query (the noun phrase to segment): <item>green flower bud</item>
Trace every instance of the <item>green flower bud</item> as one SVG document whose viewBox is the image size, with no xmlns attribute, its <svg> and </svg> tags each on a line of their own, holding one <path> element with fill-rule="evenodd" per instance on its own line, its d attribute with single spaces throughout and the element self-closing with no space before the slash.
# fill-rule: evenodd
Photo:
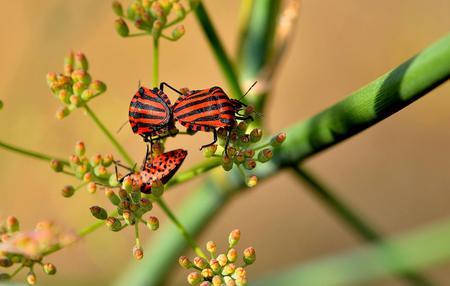
<svg viewBox="0 0 450 286">
<path fill-rule="evenodd" d="M 239 151 L 239 153 L 238 151 L 234 157 L 234 162 L 237 162 L 235 163 L 240 164 L 244 162 L 245 161 L 245 157 L 243 152 Z"/>
<path fill-rule="evenodd" d="M 237 286 L 244 286 L 248 284 L 248 281 L 246 276 L 237 276 L 235 282 Z"/>
<path fill-rule="evenodd" d="M 111 154 L 107 154 L 102 158 L 102 162 L 101 164 L 106 167 L 108 167 L 113 163 L 114 159 L 113 155 Z"/>
<path fill-rule="evenodd" d="M 7 257 L 0 257 L 0 267 L 8 268 L 9 267 L 13 265 L 13 262 Z"/>
<path fill-rule="evenodd" d="M 50 87 L 52 91 L 53 92 L 57 92 L 64 89 L 69 90 L 71 89 L 73 83 L 70 76 L 67 76 L 60 74 L 56 76 L 56 80 L 52 82 Z"/>
<path fill-rule="evenodd" d="M 222 156 L 221 164 L 223 169 L 226 171 L 230 171 L 232 169 L 233 165 L 233 161 L 228 156 L 224 155 L 225 156 Z"/>
<path fill-rule="evenodd" d="M 211 279 L 214 275 L 213 271 L 209 268 L 206 268 L 201 271 L 201 275 L 206 279 Z"/>
<path fill-rule="evenodd" d="M 239 143 L 243 145 L 243 146 L 247 146 L 248 145 L 250 141 L 250 136 L 246 134 L 244 136 L 243 134 L 240 138 L 239 136 Z"/>
<path fill-rule="evenodd" d="M 134 225 L 135 222 L 135 218 L 133 214 L 130 210 L 123 210 L 122 216 L 127 224 L 130 225 Z"/>
<path fill-rule="evenodd" d="M 163 194 L 164 190 L 164 186 L 162 182 L 158 179 L 156 179 L 156 180 L 152 182 L 152 194 L 156 196 L 156 197 L 160 197 Z"/>
<path fill-rule="evenodd" d="M 80 141 L 78 141 L 75 146 L 75 154 L 80 157 L 83 156 L 84 156 L 86 150 L 84 142 Z"/>
<path fill-rule="evenodd" d="M 75 95 L 71 95 L 69 98 L 70 104 L 75 107 L 79 107 L 82 106 L 83 102 L 80 96 Z"/>
<path fill-rule="evenodd" d="M 280 146 L 285 140 L 286 138 L 286 133 L 284 132 L 282 132 L 278 134 L 271 138 L 270 144 L 274 147 Z"/>
<path fill-rule="evenodd" d="M 165 19 L 165 15 L 164 10 L 160 2 L 161 1 L 156 1 L 152 3 L 150 10 L 150 14 L 155 18 L 160 19 L 158 20 Z"/>
<path fill-rule="evenodd" d="M 6 273 L 0 273 L 0 281 L 5 281 L 10 279 L 11 278 L 10 274 Z"/>
<path fill-rule="evenodd" d="M 232 157 L 235 156 L 237 154 L 237 150 L 236 148 L 232 146 L 228 146 L 227 149 L 227 153 L 230 158 L 234 158 Z"/>
<path fill-rule="evenodd" d="M 237 129 L 240 134 L 244 134 L 246 131 L 248 127 L 248 125 L 245 121 L 242 121 L 237 125 Z"/>
<path fill-rule="evenodd" d="M 75 190 L 73 186 L 69 185 L 68 185 L 64 187 L 61 192 L 63 196 L 64 197 L 68 198 L 69 197 L 73 196 L 73 195 L 75 192 Z"/>
<path fill-rule="evenodd" d="M 247 158 L 247 160 L 246 158 L 243 165 L 245 169 L 250 170 L 254 169 L 256 166 L 256 162 L 255 160 L 251 158 Z"/>
<path fill-rule="evenodd" d="M 181 256 L 178 261 L 181 267 L 185 268 L 186 269 L 190 269 L 192 266 L 192 264 L 187 256 Z"/>
<path fill-rule="evenodd" d="M 120 184 L 117 179 L 116 175 L 115 173 L 110 175 L 108 180 L 108 184 L 113 187 L 117 187 L 121 185 Z"/>
<path fill-rule="evenodd" d="M 3 103 L 4 102 L 0 100 L 0 111 L 2 109 L 4 105 Z"/>
<path fill-rule="evenodd" d="M 252 187 L 256 186 L 258 182 L 258 177 L 256 175 L 253 175 L 249 176 L 246 180 L 246 185 L 251 188 Z"/>
<path fill-rule="evenodd" d="M 81 99 L 85 101 L 88 101 L 94 97 L 95 97 L 94 91 L 90 89 L 86 89 L 86 91 L 85 89 L 81 95 Z"/>
<path fill-rule="evenodd" d="M 224 140 L 226 139 L 228 131 L 227 133 L 227 130 L 224 128 L 222 127 L 218 129 L 217 132 L 218 138 Z"/>
<path fill-rule="evenodd" d="M 184 19 L 186 15 L 186 13 L 185 9 L 181 3 L 176 2 L 175 4 L 174 2 L 172 8 L 175 14 L 175 17 L 178 19 Z"/>
<path fill-rule="evenodd" d="M 198 286 L 211 286 L 211 283 L 208 281 L 205 281 L 201 282 L 202 283 Z"/>
<path fill-rule="evenodd" d="M 104 179 L 108 179 L 110 175 L 107 170 L 104 166 L 98 166 L 94 168 L 94 174 L 98 177 Z"/>
<path fill-rule="evenodd" d="M 118 206 L 121 210 L 123 214 L 123 210 L 128 210 L 130 207 L 130 202 L 128 200 L 124 200 L 120 202 Z"/>
<path fill-rule="evenodd" d="M 185 33 L 185 29 L 183 25 L 179 25 L 174 29 L 172 31 L 172 38 L 173 40 L 177 40 L 181 38 Z"/>
<path fill-rule="evenodd" d="M 247 106 L 244 110 L 244 114 L 248 116 L 249 115 L 253 114 L 255 112 L 255 108 L 254 107 L 249 105 L 250 106 Z"/>
<path fill-rule="evenodd" d="M 229 240 L 229 248 L 231 248 L 235 246 L 238 242 L 241 234 L 239 229 L 234 229 L 234 230 L 230 232 L 228 242 Z"/>
<path fill-rule="evenodd" d="M 76 168 L 74 167 L 81 165 L 81 162 L 80 157 L 79 157 L 76 155 L 71 155 L 70 158 L 70 164 L 72 168 Z"/>
<path fill-rule="evenodd" d="M 13 216 L 8 216 L 6 220 L 6 224 L 5 224 L 7 232 L 9 233 L 13 233 L 19 231 L 19 222 L 17 218 Z"/>
<path fill-rule="evenodd" d="M 74 55 L 73 51 L 70 51 L 66 56 L 64 59 L 64 74 L 69 76 L 73 71 L 74 59 Z"/>
<path fill-rule="evenodd" d="M 77 69 L 73 71 L 71 75 L 73 81 L 78 82 L 82 82 L 88 85 L 91 81 L 91 77 L 87 71 L 82 69 Z"/>
<path fill-rule="evenodd" d="M 91 194 L 95 194 L 97 190 L 97 184 L 95 182 L 91 182 L 89 183 L 88 183 L 87 187 L 87 191 Z"/>
<path fill-rule="evenodd" d="M 209 263 L 210 267 L 213 271 L 213 272 L 217 274 L 218 273 L 219 273 L 221 269 L 221 265 L 219 264 L 218 260 L 214 259 L 211 259 Z"/>
<path fill-rule="evenodd" d="M 236 268 L 235 264 L 231 263 L 226 265 L 225 265 L 222 270 L 221 274 L 225 276 L 227 276 L 233 274 Z"/>
<path fill-rule="evenodd" d="M 151 210 L 153 206 L 151 201 L 146 198 L 141 198 L 139 201 L 139 203 L 142 209 L 143 208 L 146 212 Z"/>
<path fill-rule="evenodd" d="M 112 8 L 114 12 L 117 16 L 122 17 L 123 15 L 123 8 L 120 2 L 116 1 L 113 1 L 112 6 Z"/>
<path fill-rule="evenodd" d="M 166 0 L 160 0 L 158 1 L 163 9 L 165 15 L 168 15 L 169 14 L 171 9 L 172 9 L 172 3 L 173 5 L 172 1 Z"/>
<path fill-rule="evenodd" d="M 263 163 L 268 161 L 272 158 L 273 154 L 272 150 L 268 148 L 266 148 L 262 150 L 258 153 L 258 161 Z"/>
<path fill-rule="evenodd" d="M 142 248 L 140 247 L 136 247 L 136 245 L 133 249 L 133 256 L 134 256 L 136 260 L 142 260 L 144 256 L 144 253 Z"/>
<path fill-rule="evenodd" d="M 221 255 L 217 256 L 217 260 L 219 264 L 221 267 L 225 266 L 228 262 L 228 260 L 225 254 L 219 254 Z"/>
<path fill-rule="evenodd" d="M 234 273 L 234 277 L 236 278 L 240 277 L 244 277 L 246 276 L 246 272 L 245 268 L 241 267 L 240 267 L 236 268 L 236 269 Z"/>
<path fill-rule="evenodd" d="M 50 165 L 53 171 L 54 170 L 56 172 L 61 172 L 63 170 L 63 166 L 62 162 L 56 159 L 52 159 L 54 160 L 51 160 Z"/>
<path fill-rule="evenodd" d="M 153 23 L 152 34 L 154 38 L 158 38 L 160 37 L 163 26 L 163 25 L 162 21 L 158 20 L 157 20 Z"/>
<path fill-rule="evenodd" d="M 247 158 L 253 158 L 255 154 L 255 150 L 251 149 L 248 149 L 244 150 L 244 156 Z"/>
<path fill-rule="evenodd" d="M 73 84 L 72 89 L 75 95 L 80 96 L 81 96 L 83 92 L 87 87 L 88 86 L 84 83 L 80 81 L 78 81 Z"/>
<path fill-rule="evenodd" d="M 121 188 L 118 193 L 121 200 L 129 200 L 128 192 L 125 189 Z"/>
<path fill-rule="evenodd" d="M 188 274 L 187 279 L 188 283 L 191 285 L 197 285 L 202 281 L 202 277 L 200 273 L 196 272 L 192 272 Z"/>
<path fill-rule="evenodd" d="M 212 285 L 215 286 L 222 286 L 224 282 L 221 276 L 217 275 L 215 275 L 212 279 Z"/>
<path fill-rule="evenodd" d="M 96 218 L 100 220 L 104 220 L 107 219 L 108 216 L 106 210 L 98 206 L 92 206 L 90 209 L 92 215 Z"/>
<path fill-rule="evenodd" d="M 120 19 L 115 20 L 115 28 L 118 34 L 122 37 L 127 37 L 129 34 L 129 29 L 127 24 L 122 18 L 118 18 Z"/>
<path fill-rule="evenodd" d="M 116 206 L 119 205 L 120 201 L 120 199 L 115 193 L 112 189 L 106 189 L 105 192 L 106 197 L 107 197 L 112 204 Z"/>
<path fill-rule="evenodd" d="M 236 286 L 236 284 L 234 280 L 230 277 L 229 276 L 225 276 L 224 279 L 225 285 L 228 286 Z"/>
<path fill-rule="evenodd" d="M 70 114 L 70 109 L 69 111 L 68 107 L 62 107 L 58 109 L 55 116 L 56 116 L 56 118 L 60 120 L 64 118 L 68 115 Z"/>
<path fill-rule="evenodd" d="M 259 142 L 262 137 L 262 129 L 258 128 L 253 129 L 250 133 L 250 141 L 254 143 Z"/>
<path fill-rule="evenodd" d="M 157 217 L 153 216 L 149 216 L 146 223 L 147 226 L 150 230 L 155 231 L 159 228 L 159 221 Z"/>
<path fill-rule="evenodd" d="M 209 252 L 213 255 L 216 251 L 217 250 L 217 246 L 215 242 L 211 241 L 208 241 L 206 244 L 206 248 L 208 252 Z"/>
<path fill-rule="evenodd" d="M 247 247 L 243 252 L 243 259 L 245 263 L 246 264 L 248 265 L 253 264 L 256 259 L 256 253 L 254 248 L 252 247 Z"/>
<path fill-rule="evenodd" d="M 116 231 L 114 232 L 121 230 L 122 226 L 120 221 L 116 218 L 112 217 L 108 217 L 106 220 L 106 226 L 112 231 Z"/>
<path fill-rule="evenodd" d="M 216 144 L 212 144 L 214 145 L 211 145 L 203 149 L 203 155 L 207 158 L 208 158 L 212 157 L 215 153 L 217 149 L 217 145 Z"/>
<path fill-rule="evenodd" d="M 237 250 L 234 248 L 230 248 L 227 253 L 227 258 L 229 262 L 233 262 L 234 263 L 236 261 L 237 257 L 238 253 L 237 255 Z"/>
<path fill-rule="evenodd" d="M 194 258 L 193 263 L 195 266 L 201 269 L 203 269 L 207 267 L 208 265 L 207 261 L 203 258 L 198 256 Z"/>
<path fill-rule="evenodd" d="M 89 173 L 85 173 L 83 177 L 83 182 L 88 183 L 92 181 L 92 173 L 88 172 Z"/>
<path fill-rule="evenodd" d="M 26 279 L 28 284 L 31 285 L 35 285 L 37 280 L 36 276 L 34 272 L 29 272 L 27 275 Z"/>
<path fill-rule="evenodd" d="M 141 19 L 136 19 L 138 20 L 135 20 L 134 24 L 136 28 L 142 30 L 146 30 L 150 31 L 151 30 L 151 26 L 148 25 L 145 21 Z"/>
<path fill-rule="evenodd" d="M 129 176 L 125 177 L 122 183 L 122 188 L 126 190 L 127 192 L 131 192 L 133 188 L 133 181 L 131 177 Z"/>
<path fill-rule="evenodd" d="M 57 80 L 57 76 L 56 73 L 50 72 L 48 73 L 47 73 L 46 77 L 47 83 L 50 88 L 52 88 L 52 87 Z"/>
<path fill-rule="evenodd" d="M 86 57 L 83 52 L 78 52 L 75 54 L 75 58 L 74 65 L 75 69 L 86 71 L 88 70 L 88 62 Z"/>
<path fill-rule="evenodd" d="M 68 90 L 63 89 L 58 92 L 58 97 L 61 102 L 65 104 L 69 104 L 70 102 L 70 94 Z"/>
<path fill-rule="evenodd" d="M 43 268 L 44 272 L 48 275 L 52 275 L 56 274 L 57 270 L 54 264 L 50 263 L 45 263 L 43 266 Z"/>
<path fill-rule="evenodd" d="M 102 156 L 99 154 L 95 154 L 97 155 L 92 156 L 89 162 L 92 167 L 95 167 L 99 165 L 102 161 Z"/>
</svg>

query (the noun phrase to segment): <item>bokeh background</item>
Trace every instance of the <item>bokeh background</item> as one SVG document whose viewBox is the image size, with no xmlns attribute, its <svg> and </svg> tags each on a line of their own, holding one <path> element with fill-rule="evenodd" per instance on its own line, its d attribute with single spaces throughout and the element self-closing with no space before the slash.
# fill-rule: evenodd
<svg viewBox="0 0 450 286">
<path fill-rule="evenodd" d="M 109 92 L 91 102 L 91 106 L 111 130 L 116 130 L 126 120 L 129 101 L 140 79 L 144 86 L 151 83 L 151 38 L 120 38 L 114 31 L 113 22 L 115 17 L 110 8 L 110 1 L 62 1 L 56 0 L 34 1 L 2 1 L 3 14 L 0 29 L 0 98 L 6 106 L 0 113 L 0 140 L 63 157 L 71 155 L 76 140 L 84 140 L 89 154 L 114 150 L 104 136 L 80 110 L 60 122 L 53 116 L 59 104 L 51 95 L 46 85 L 45 74 L 50 71 L 61 72 L 63 56 L 71 49 L 85 52 L 90 62 L 91 75 L 107 83 Z M 281 66 L 265 118 L 273 132 L 313 115 L 402 62 L 450 31 L 450 0 L 384 0 L 372 1 L 350 0 L 304 0 L 294 38 Z M 306 164 L 363 216 L 386 235 L 392 235 L 450 216 L 450 159 L 450 115 L 448 111 L 450 86 L 448 82 L 397 114 L 364 132 L 308 160 Z M 360 241 L 287 172 L 273 177 L 241 195 L 224 209 L 197 240 L 202 244 L 211 239 L 224 245 L 229 231 L 239 226 L 243 234 L 241 247 L 252 245 L 257 249 L 258 261 L 250 270 L 250 277 L 255 277 L 297 262 L 304 262 L 361 246 Z M 45 163 L 0 149 L 0 215 L 12 214 L 19 217 L 24 228 L 30 228 L 40 219 L 51 219 L 68 229 L 79 229 L 93 222 L 87 207 L 104 201 L 102 192 L 92 195 L 84 191 L 67 200 L 60 195 L 61 186 L 76 182 L 73 178 L 53 173 Z M 58 276 L 47 278 L 42 274 L 38 278 L 45 285 L 109 285 L 129 263 L 134 263 L 131 253 L 133 242 L 131 231 L 113 233 L 102 228 L 79 243 L 48 258 L 58 266 Z M 161 41 L 160 78 L 175 85 L 202 88 L 214 85 L 227 86 L 194 17 L 190 15 L 185 22 L 186 34 L 179 42 Z M 229 52 L 234 52 L 237 38 L 239 1 L 210 1 L 204 1 Z M 169 141 L 169 148 L 183 146 L 191 152 L 182 169 L 201 161 L 198 143 L 210 140 L 209 133 L 191 138 L 180 137 Z M 116 136 L 137 160 L 142 157 L 145 147 L 127 126 Z M 200 178 L 167 193 L 167 201 L 176 209 L 200 182 Z M 441 285 L 450 285 L 450 262 L 426 272 Z M 170 285 L 183 285 L 187 272 L 178 268 L 170 279 Z M 371 285 L 405 285 L 396 279 L 377 281 Z M 151 240 L 158 233 L 145 234 L 145 240 Z"/>
</svg>

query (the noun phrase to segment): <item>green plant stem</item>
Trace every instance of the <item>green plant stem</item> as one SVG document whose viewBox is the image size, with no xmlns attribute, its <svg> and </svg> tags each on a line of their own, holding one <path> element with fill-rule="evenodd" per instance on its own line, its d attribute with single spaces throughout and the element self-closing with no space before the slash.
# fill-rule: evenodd
<svg viewBox="0 0 450 286">
<path fill-rule="evenodd" d="M 166 187 L 170 187 L 185 182 L 194 178 L 200 175 L 201 174 L 208 172 L 208 171 L 217 167 L 221 164 L 221 159 L 211 158 L 205 160 L 199 164 L 198 164 L 194 166 L 188 170 L 179 173 L 172 178 L 166 185 Z"/>
<path fill-rule="evenodd" d="M 134 226 L 135 230 L 135 236 L 136 248 L 141 248 L 140 240 L 139 231 L 139 224 L 137 221 Z"/>
<path fill-rule="evenodd" d="M 231 94 L 232 94 L 234 98 L 240 98 L 242 94 L 241 87 L 232 62 L 228 56 L 223 45 L 222 44 L 202 2 L 200 2 L 196 8 L 195 13 L 196 17 L 202 28 L 204 33 L 208 40 L 211 46 L 213 52 L 226 79 L 231 90 Z"/>
<path fill-rule="evenodd" d="M 201 249 L 196 243 L 192 236 L 191 236 L 187 230 L 176 217 L 167 205 L 162 198 L 157 198 L 156 202 L 166 214 L 169 218 L 176 226 L 186 241 L 191 247 L 197 255 L 203 258 L 208 259 L 207 257 Z"/>
<path fill-rule="evenodd" d="M 119 153 L 120 153 L 125 160 L 130 166 L 134 166 L 134 162 L 131 157 L 121 145 L 110 132 L 106 127 L 99 119 L 92 110 L 86 103 L 84 107 L 87 113 L 95 123 L 98 126 L 111 142 Z"/>
<path fill-rule="evenodd" d="M 35 151 L 29 150 L 10 144 L 3 142 L 0 141 L 0 147 L 5 149 L 11 151 L 27 156 L 37 159 L 38 159 L 50 162 L 51 160 L 55 159 L 59 161 L 63 164 L 67 166 L 69 166 L 69 162 L 66 160 L 62 159 L 49 155 L 45 154 Z"/>
<path fill-rule="evenodd" d="M 144 36 L 150 34 L 147 32 L 139 32 L 141 33 L 130 34 L 127 36 L 125 37 L 137 37 Z"/>
<path fill-rule="evenodd" d="M 384 240 L 381 234 L 377 231 L 366 221 L 349 206 L 347 205 L 339 198 L 327 187 L 321 182 L 309 171 L 302 167 L 302 168 L 297 165 L 291 167 L 299 180 L 308 185 L 309 188 L 318 199 L 339 218 L 355 233 L 359 235 L 363 240 L 371 242 L 380 242 Z M 428 279 L 417 273 L 410 271 L 405 271 L 398 274 L 414 285 L 434 285 Z M 396 260 L 394 251 L 391 259 Z"/>
<path fill-rule="evenodd" d="M 12 278 L 16 276 L 25 266 L 23 264 L 19 266 L 10 276 L 10 278 Z"/>
<path fill-rule="evenodd" d="M 153 87 L 158 87 L 159 83 L 159 39 L 157 38 L 153 38 L 153 79 L 152 83 Z"/>
<path fill-rule="evenodd" d="M 444 82 L 450 77 L 450 34 L 433 44 L 412 59 L 352 94 L 345 99 L 305 121 L 296 124 L 286 129 L 287 139 L 281 147 L 277 148 L 273 159 L 255 169 L 253 173 L 258 176 L 260 183 L 265 179 L 279 172 L 281 168 L 295 164 L 350 137 L 363 130 L 368 128 L 405 107 Z M 219 182 L 208 181 L 185 202 L 180 213 L 192 235 L 196 236 L 227 203 L 232 195 L 246 186 L 240 178 L 233 177 L 224 178 Z M 186 241 L 176 238 L 176 228 L 167 227 L 161 229 L 158 233 L 158 239 L 148 246 L 153 249 L 152 257 L 158 257 L 158 260 L 143 260 L 138 267 L 126 271 L 114 285 L 161 285 L 169 270 L 170 266 L 185 249 Z M 346 128 L 337 128 L 344 125 Z"/>
</svg>

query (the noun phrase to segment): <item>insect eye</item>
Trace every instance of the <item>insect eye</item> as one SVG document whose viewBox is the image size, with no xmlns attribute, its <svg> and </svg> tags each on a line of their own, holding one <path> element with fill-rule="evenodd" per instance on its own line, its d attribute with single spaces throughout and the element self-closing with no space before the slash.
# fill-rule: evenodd
<svg viewBox="0 0 450 286">
<path fill-rule="evenodd" d="M 140 87 L 139 90 L 139 92 L 141 95 L 145 93 L 145 91 L 143 87 Z"/>
</svg>

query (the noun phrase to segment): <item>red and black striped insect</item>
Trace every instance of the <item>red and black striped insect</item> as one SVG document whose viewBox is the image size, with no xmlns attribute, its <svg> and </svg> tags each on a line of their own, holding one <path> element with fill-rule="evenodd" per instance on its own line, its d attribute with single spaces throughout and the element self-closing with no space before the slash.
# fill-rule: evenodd
<svg viewBox="0 0 450 286">
<path fill-rule="evenodd" d="M 190 91 L 186 94 L 176 91 L 181 95 L 172 107 L 174 119 L 179 121 L 182 125 L 193 131 L 203 131 L 207 132 L 212 131 L 214 137 L 212 142 L 201 147 L 200 150 L 206 147 L 213 145 L 217 140 L 217 129 L 221 127 L 225 128 L 229 133 L 232 128 L 236 126 L 236 120 L 254 119 L 250 116 L 238 113 L 247 105 L 238 100 L 229 98 L 222 88 L 215 86 L 208 89 Z M 226 152 L 229 141 L 229 136 L 228 134 L 224 152 Z"/>
<path fill-rule="evenodd" d="M 145 160 L 140 172 L 131 172 L 119 180 L 121 183 L 126 177 L 130 176 L 131 179 L 139 185 L 142 193 L 148 194 L 152 192 L 152 184 L 158 179 L 164 184 L 168 182 L 178 170 L 182 164 L 187 155 L 187 151 L 182 149 L 178 149 L 163 153 L 152 158 L 148 156 L 148 148 Z"/>
<path fill-rule="evenodd" d="M 168 97 L 163 90 L 164 85 L 169 86 L 164 82 L 160 84 L 160 88 L 149 89 L 144 87 L 140 87 L 131 100 L 129 108 L 129 122 L 134 133 L 135 133 L 143 137 L 145 142 L 152 142 L 152 141 L 156 135 L 156 140 L 165 137 L 170 128 L 174 126 L 173 113 L 171 107 L 171 103 Z"/>
</svg>

